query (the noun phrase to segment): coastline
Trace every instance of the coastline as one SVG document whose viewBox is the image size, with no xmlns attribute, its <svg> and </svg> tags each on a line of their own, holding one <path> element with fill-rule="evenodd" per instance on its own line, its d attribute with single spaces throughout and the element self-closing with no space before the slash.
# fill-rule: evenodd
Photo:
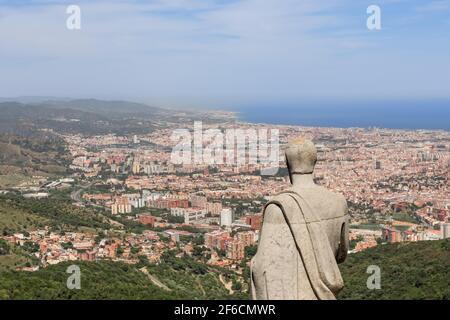
<svg viewBox="0 0 450 320">
<path fill-rule="evenodd" d="M 282 107 L 246 107 L 238 109 L 231 109 L 234 113 L 236 121 L 245 123 L 290 126 L 306 127 L 329 128 L 338 128 L 385 129 L 415 131 L 419 130 L 426 131 L 442 131 L 446 132 L 450 131 L 450 101 L 448 107 L 443 105 L 431 106 L 425 109 L 421 104 L 410 107 L 405 106 L 401 106 L 397 108 L 386 106 L 379 110 L 359 108 L 356 105 L 343 108 L 338 107 L 334 108 L 328 106 L 322 107 L 305 107 L 301 106 L 297 107 L 290 106 Z"/>
</svg>

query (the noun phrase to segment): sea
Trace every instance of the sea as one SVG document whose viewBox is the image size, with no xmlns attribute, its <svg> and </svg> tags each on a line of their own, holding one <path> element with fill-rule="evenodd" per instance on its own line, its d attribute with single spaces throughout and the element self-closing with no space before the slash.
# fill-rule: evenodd
<svg viewBox="0 0 450 320">
<path fill-rule="evenodd" d="M 344 102 L 340 101 L 284 103 L 276 104 L 276 103 L 240 106 L 233 109 L 237 114 L 239 120 L 247 122 L 321 127 L 337 127 L 344 128 L 359 127 L 366 128 L 413 129 L 450 130 L 450 98 L 449 100 L 389 101 L 374 101 L 354 102 L 350 101 Z"/>
</svg>

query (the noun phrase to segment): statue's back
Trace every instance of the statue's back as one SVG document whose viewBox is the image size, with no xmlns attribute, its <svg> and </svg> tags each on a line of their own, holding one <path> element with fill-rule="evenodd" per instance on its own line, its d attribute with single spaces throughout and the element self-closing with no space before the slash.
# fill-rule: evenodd
<svg viewBox="0 0 450 320">
<path fill-rule="evenodd" d="M 316 185 L 315 186 L 306 188 L 292 188 L 297 192 L 303 196 L 314 211 L 315 215 L 321 220 L 321 224 L 327 235 L 331 246 L 337 257 L 338 254 L 339 246 L 341 244 L 343 235 L 341 231 L 346 232 L 342 229 L 348 226 L 348 212 L 347 203 L 345 199 L 342 195 L 334 193 L 323 187 Z M 346 245 L 344 242 L 342 245 Z"/>
<path fill-rule="evenodd" d="M 348 247 L 348 218 L 346 200 L 341 196 L 333 193 L 315 184 L 313 178 L 314 167 L 317 161 L 317 150 L 311 141 L 301 139 L 288 144 L 285 152 L 289 175 L 292 187 L 284 192 L 274 197 L 267 205 L 264 211 L 263 223 L 257 253 L 251 263 L 252 298 L 260 300 L 273 299 L 310 300 L 318 299 L 327 300 L 335 299 L 336 294 L 343 288 L 343 282 L 337 263 L 345 260 Z"/>
<path fill-rule="evenodd" d="M 287 300 L 312 300 L 318 299 L 311 285 L 309 277 L 292 232 L 292 227 L 288 223 L 280 207 L 275 204 L 270 204 L 265 208 L 263 225 L 257 254 L 252 262 L 252 272 L 257 280 L 255 282 L 256 299 Z M 294 188 L 290 189 L 301 196 L 305 201 L 303 210 L 310 210 L 319 221 L 319 228 L 324 231 L 327 243 L 316 244 L 318 248 L 330 248 L 338 263 L 345 259 L 347 248 L 346 238 L 347 208 L 346 201 L 342 196 L 335 194 L 320 186 L 304 188 Z M 288 203 L 281 197 L 276 197 L 284 203 L 285 210 L 296 215 L 301 215 L 300 210 L 292 202 Z M 301 235 L 306 237 L 308 232 L 306 231 Z"/>
</svg>

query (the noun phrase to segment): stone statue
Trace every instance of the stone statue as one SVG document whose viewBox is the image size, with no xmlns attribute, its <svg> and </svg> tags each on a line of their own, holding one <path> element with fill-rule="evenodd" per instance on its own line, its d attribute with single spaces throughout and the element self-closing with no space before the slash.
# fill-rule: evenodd
<svg viewBox="0 0 450 320">
<path fill-rule="evenodd" d="M 344 286 L 338 265 L 346 259 L 348 248 L 348 210 L 345 198 L 341 195 L 335 194 L 322 187 L 315 184 L 313 180 L 313 173 L 317 158 L 317 150 L 311 141 L 301 139 L 289 143 L 286 150 L 286 160 L 292 186 L 288 189 L 272 198 L 265 207 L 263 215 L 263 223 L 257 253 L 251 262 L 251 296 L 253 300 L 335 300 L 335 296 Z"/>
</svg>

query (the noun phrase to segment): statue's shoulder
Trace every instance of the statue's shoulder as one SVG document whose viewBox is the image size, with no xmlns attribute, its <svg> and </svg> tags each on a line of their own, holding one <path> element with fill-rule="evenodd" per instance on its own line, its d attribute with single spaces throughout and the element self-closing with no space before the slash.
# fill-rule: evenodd
<svg viewBox="0 0 450 320">
<path fill-rule="evenodd" d="M 340 207 L 341 210 L 346 211 L 347 209 L 347 201 L 345 197 L 342 194 L 338 193 L 332 193 L 334 196 L 334 200 L 336 203 L 338 207 Z"/>
<path fill-rule="evenodd" d="M 270 198 L 269 202 L 279 202 L 284 203 L 282 202 L 290 201 L 290 198 L 289 193 L 290 189 L 286 190 L 276 194 Z"/>
<path fill-rule="evenodd" d="M 271 223 L 280 223 L 285 222 L 285 220 L 283 212 L 289 215 L 293 213 L 296 208 L 295 202 L 289 194 L 289 193 L 284 191 L 275 195 L 270 198 L 265 207 L 264 212 L 264 221 Z"/>
<path fill-rule="evenodd" d="M 266 206 L 267 207 L 271 205 L 276 205 L 285 209 L 287 209 L 292 206 L 295 202 L 291 195 L 293 191 L 291 189 L 287 189 L 271 197 L 269 201 Z"/>
<path fill-rule="evenodd" d="M 335 203 L 334 204 L 338 207 L 344 209 L 348 208 L 347 207 L 347 203 L 346 199 L 342 194 L 331 191 L 328 189 L 322 186 L 317 186 L 317 187 L 320 191 L 321 197 L 329 202 Z"/>
</svg>

